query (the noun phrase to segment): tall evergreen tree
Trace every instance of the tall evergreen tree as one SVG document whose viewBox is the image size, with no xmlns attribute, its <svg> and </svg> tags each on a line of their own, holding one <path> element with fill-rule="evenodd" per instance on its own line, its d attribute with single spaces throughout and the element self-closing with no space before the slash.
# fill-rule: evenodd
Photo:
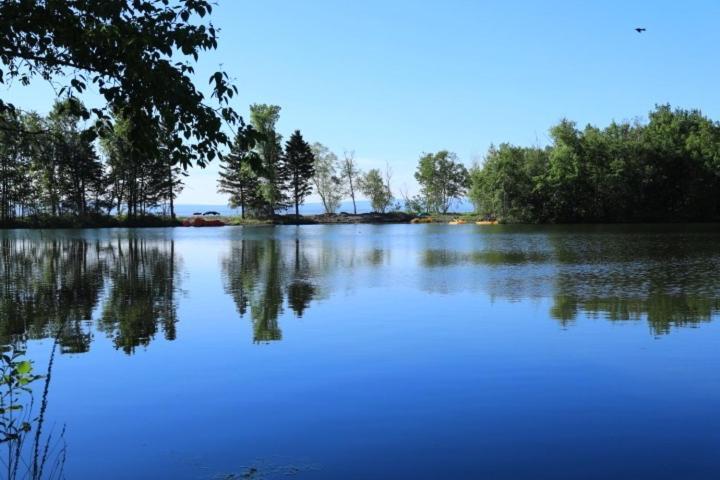
<svg viewBox="0 0 720 480">
<path fill-rule="evenodd" d="M 241 129 L 236 136 L 229 155 L 221 160 L 218 184 L 218 191 L 230 195 L 229 202 L 232 207 L 241 209 L 241 217 L 244 219 L 249 208 L 256 209 L 259 203 L 260 195 L 260 183 L 254 168 L 258 168 L 259 160 L 257 154 L 248 147 L 253 141 L 247 137 L 250 132 Z"/>
<path fill-rule="evenodd" d="M 294 204 L 296 217 L 299 217 L 299 206 L 312 191 L 312 179 L 315 172 L 315 157 L 310 146 L 303 138 L 300 131 L 296 130 L 285 145 L 284 166 L 285 172 L 288 179 L 288 188 Z"/>
<path fill-rule="evenodd" d="M 258 140 L 255 144 L 254 150 L 260 161 L 256 172 L 260 180 L 260 198 L 263 204 L 261 208 L 266 216 L 273 216 L 277 210 L 287 208 L 287 199 L 284 189 L 286 181 L 285 170 L 283 166 L 282 137 L 276 130 L 276 124 L 279 119 L 280 107 L 275 105 L 253 104 L 250 108 L 251 125 L 258 133 Z"/>
</svg>

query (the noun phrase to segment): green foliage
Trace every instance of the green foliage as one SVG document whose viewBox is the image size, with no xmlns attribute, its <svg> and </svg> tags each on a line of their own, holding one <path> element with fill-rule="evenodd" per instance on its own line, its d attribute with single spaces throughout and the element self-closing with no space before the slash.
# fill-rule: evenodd
<svg viewBox="0 0 720 480">
<path fill-rule="evenodd" d="M 56 216 L 69 215 L 86 216 L 103 209 L 106 190 L 104 167 L 96 153 L 94 144 L 95 136 L 93 130 L 81 127 L 83 105 L 73 99 L 56 103 L 47 118 L 34 114 L 21 114 L 15 111 L 0 112 L 0 224 L 12 224 L 17 217 L 46 214 Z"/>
<path fill-rule="evenodd" d="M 312 150 L 310 146 L 303 138 L 300 131 L 296 130 L 285 145 L 284 166 L 288 180 L 288 188 L 290 195 L 295 207 L 295 215 L 299 216 L 299 205 L 312 191 L 311 181 L 315 171 L 315 158 Z"/>
<path fill-rule="evenodd" d="M 25 149 L 22 140 L 14 133 L 21 128 L 22 120 L 15 112 L 0 113 L 0 223 L 7 223 L 15 214 L 15 205 L 31 200 L 26 191 L 29 187 L 26 179 L 31 167 L 25 153 Z"/>
<path fill-rule="evenodd" d="M 105 181 L 108 186 L 106 200 L 108 210 L 114 207 L 118 213 L 123 212 L 123 202 L 129 217 L 145 216 L 151 211 L 168 202 L 170 206 L 170 215 L 174 217 L 173 200 L 182 189 L 183 185 L 182 178 L 187 173 L 178 166 L 181 161 L 176 150 L 171 145 L 171 130 L 163 125 L 156 142 L 157 148 L 146 153 L 141 154 L 133 148 L 133 137 L 137 127 L 129 117 L 117 116 L 111 131 L 105 135 L 101 142 L 107 161 L 107 175 Z"/>
<path fill-rule="evenodd" d="M 479 213 L 515 222 L 605 222 L 713 220 L 720 215 L 720 125 L 695 110 L 672 109 L 664 104 L 650 113 L 648 123 L 613 123 L 603 130 L 589 125 L 580 131 L 573 122 L 564 120 L 550 130 L 552 144 L 546 148 L 524 148 L 505 144 L 490 149 L 483 165 L 472 169 L 469 195 Z"/>
<path fill-rule="evenodd" d="M 358 180 L 362 177 L 362 173 L 357 166 L 354 155 L 354 152 L 346 152 L 344 158 L 340 164 L 340 178 L 345 184 L 347 193 L 349 194 L 353 203 L 353 213 L 357 215 L 356 196 L 356 190 L 358 186 Z"/>
<path fill-rule="evenodd" d="M 211 23 L 201 23 L 212 10 L 212 3 L 205 0 L 114 0 L 92 1 L 82 0 L 46 1 L 3 1 L 0 5 L 0 83 L 8 83 L 15 79 L 26 85 L 34 78 L 51 79 L 66 84 L 59 93 L 80 94 L 92 85 L 105 101 L 105 106 L 82 113 L 83 118 L 95 117 L 94 129 L 103 136 L 107 133 L 111 115 L 120 114 L 132 122 L 133 130 L 129 138 L 133 150 L 156 157 L 163 124 L 169 129 L 168 142 L 180 165 L 186 167 L 194 163 L 202 166 L 220 154 L 220 148 L 230 142 L 222 127 L 224 122 L 235 123 L 239 118 L 227 104 L 236 92 L 224 72 L 214 72 L 209 79 L 216 105 L 207 105 L 204 95 L 193 85 L 194 63 L 202 52 L 217 49 L 217 32 Z M 0 110 L 13 110 L 13 105 L 0 101 Z"/>
<path fill-rule="evenodd" d="M 259 163 L 256 173 L 259 180 L 259 199 L 261 203 L 258 209 L 266 216 L 271 218 L 277 210 L 287 207 L 288 199 L 284 189 L 287 178 L 287 174 L 283 161 L 283 154 L 281 142 L 282 136 L 275 130 L 281 108 L 275 105 L 253 104 L 250 108 L 250 123 L 258 135 L 253 150 L 259 159 Z"/>
<path fill-rule="evenodd" d="M 469 179 L 467 168 L 457 160 L 457 156 L 453 153 L 444 150 L 434 154 L 430 153 L 421 156 L 416 172 L 415 177 L 421 188 L 420 198 L 412 204 L 417 209 L 421 204 L 425 207 L 422 211 L 434 213 L 447 213 L 453 201 L 461 199 L 465 194 Z"/>
<path fill-rule="evenodd" d="M 257 172 L 261 167 L 259 155 L 252 149 L 255 143 L 256 131 L 251 127 L 243 125 L 238 131 L 230 152 L 221 162 L 218 184 L 218 191 L 229 195 L 229 202 L 232 207 L 241 209 L 241 217 L 245 219 L 248 208 L 257 210 L 260 205 L 260 184 Z"/>
<path fill-rule="evenodd" d="M 43 431 L 48 403 L 48 395 L 55 353 L 58 343 L 56 339 L 52 346 L 46 374 L 40 375 L 33 374 L 33 363 L 24 357 L 25 351 L 13 346 L 3 346 L 0 350 L 0 443 L 4 455 L 0 456 L 0 463 L 4 478 L 8 480 L 25 479 L 38 480 L 56 478 L 62 478 L 66 453 L 64 441 L 64 427 L 59 434 L 54 436 L 52 431 L 45 435 Z M 35 410 L 33 383 L 40 379 L 44 379 L 39 409 Z"/>
<path fill-rule="evenodd" d="M 32 397 L 31 384 L 42 377 L 33 373 L 32 363 L 28 360 L 23 358 L 24 351 L 11 347 L 6 347 L 0 354 L 0 445 L 7 444 L 7 448 L 10 453 L 7 460 L 3 460 L 3 465 L 6 469 L 7 478 L 15 478 L 16 472 L 20 466 L 20 453 L 26 435 L 30 433 L 32 429 L 33 419 L 30 412 Z"/>
<path fill-rule="evenodd" d="M 119 213 L 126 211 L 130 218 L 135 219 L 148 216 L 149 212 L 169 205 L 169 215 L 174 216 L 173 200 L 183 187 L 182 177 L 187 174 L 178 166 L 179 160 L 175 151 L 169 147 L 168 129 L 161 129 L 154 155 L 144 154 L 141 161 L 132 146 L 132 121 L 118 116 L 111 131 L 99 142 L 105 155 L 103 162 L 96 151 L 96 136 L 93 128 L 87 128 L 83 119 L 84 106 L 76 100 L 69 99 L 55 104 L 47 117 L 10 111 L 0 112 L 0 225 L 6 226 L 29 225 L 47 225 L 90 226 L 108 224 L 109 218 L 101 219 L 114 209 Z"/>
<path fill-rule="evenodd" d="M 539 214 L 544 207 L 544 199 L 537 195 L 535 182 L 544 172 L 547 165 L 546 151 L 535 148 L 523 148 L 502 144 L 497 148 L 491 147 L 482 168 L 474 167 L 470 173 L 470 185 L 469 196 L 479 214 L 486 217 L 498 216 L 505 220 L 525 222 L 533 221 L 535 215 Z"/>
<path fill-rule="evenodd" d="M 312 186 L 316 173 L 316 158 L 313 148 L 303 138 L 299 130 L 295 131 L 286 143 L 284 151 L 281 144 L 281 135 L 275 130 L 281 108 L 275 105 L 255 104 L 250 107 L 250 116 L 251 124 L 246 126 L 242 121 L 229 156 L 222 160 L 218 191 L 230 195 L 230 206 L 241 208 L 241 217 L 272 218 L 278 211 L 294 204 L 296 216 L 299 216 L 299 206 L 312 191 Z"/>
<path fill-rule="evenodd" d="M 32 373 L 32 364 L 29 360 L 23 359 L 24 351 L 10 347 L 0 355 L 0 434 L 5 436 L 0 438 L 0 443 L 7 442 L 13 434 L 8 432 L 13 430 L 12 426 L 15 419 L 11 418 L 6 418 L 5 415 L 12 411 L 18 411 L 24 408 L 22 404 L 18 402 L 18 396 L 22 396 L 22 393 L 33 393 L 29 385 L 36 380 L 43 377 Z M 25 425 L 20 428 L 24 429 Z"/>
<path fill-rule="evenodd" d="M 389 181 L 389 174 L 384 178 L 379 169 L 370 169 L 362 178 L 360 184 L 360 190 L 369 198 L 373 210 L 377 212 L 384 213 L 390 208 L 394 200 Z"/>
<path fill-rule="evenodd" d="M 343 183 L 337 171 L 340 167 L 337 156 L 326 147 L 319 143 L 314 143 L 311 147 L 315 158 L 314 173 L 312 180 L 316 192 L 321 199 L 324 209 L 326 213 L 335 213 L 338 209 L 343 196 Z"/>
</svg>

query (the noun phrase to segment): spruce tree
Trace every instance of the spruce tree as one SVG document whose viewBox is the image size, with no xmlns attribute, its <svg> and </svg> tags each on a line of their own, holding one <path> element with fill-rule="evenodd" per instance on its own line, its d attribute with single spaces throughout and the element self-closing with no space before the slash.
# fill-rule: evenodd
<svg viewBox="0 0 720 480">
<path fill-rule="evenodd" d="M 229 203 L 232 207 L 241 209 L 241 217 L 245 218 L 246 213 L 249 208 L 254 209 L 258 208 L 259 192 L 259 180 L 253 168 L 258 162 L 256 154 L 248 149 L 248 143 L 242 133 L 238 133 L 229 154 L 221 161 L 218 185 L 218 191 L 230 195 Z"/>
<path fill-rule="evenodd" d="M 310 146 L 303 138 L 300 131 L 296 130 L 287 142 L 285 148 L 283 167 L 288 183 L 288 190 L 294 204 L 296 217 L 299 217 L 299 205 L 312 191 L 311 181 L 315 171 L 314 165 L 315 159 L 313 152 Z"/>
</svg>

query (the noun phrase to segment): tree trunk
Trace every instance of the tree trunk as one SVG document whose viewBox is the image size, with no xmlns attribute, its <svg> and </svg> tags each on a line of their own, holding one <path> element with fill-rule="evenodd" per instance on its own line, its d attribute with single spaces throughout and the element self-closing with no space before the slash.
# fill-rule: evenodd
<svg viewBox="0 0 720 480">
<path fill-rule="evenodd" d="M 350 191 L 351 197 L 353 204 L 353 212 L 356 216 L 357 214 L 356 201 L 355 199 L 354 188 L 352 180 L 352 176 L 349 177 Z"/>
<path fill-rule="evenodd" d="M 172 165 L 169 166 L 168 175 L 169 198 L 170 210 L 170 215 L 172 220 L 176 219 L 174 208 L 174 186 L 172 170 Z"/>
<path fill-rule="evenodd" d="M 299 208 L 298 193 L 297 180 L 296 178 L 295 185 L 295 193 L 294 197 L 295 203 L 295 208 L 296 224 L 299 224 Z"/>
<path fill-rule="evenodd" d="M 239 192 L 239 197 L 240 203 L 239 201 L 241 212 L 241 219 L 245 219 L 245 195 L 244 190 L 241 186 Z"/>
</svg>

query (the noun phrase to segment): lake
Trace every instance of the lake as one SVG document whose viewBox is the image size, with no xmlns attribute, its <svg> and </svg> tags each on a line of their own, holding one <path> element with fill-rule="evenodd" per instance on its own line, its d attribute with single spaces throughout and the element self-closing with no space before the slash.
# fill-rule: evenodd
<svg viewBox="0 0 720 480">
<path fill-rule="evenodd" d="M 41 428 L 40 452 L 48 476 L 62 468 L 67 479 L 376 479 L 720 479 L 720 227 L 716 225 L 633 226 L 319 225 L 311 226 L 85 230 L 0 232 L 0 342 L 25 350 L 21 358 L 32 359 L 36 373 L 52 376 L 32 382 L 34 411 L 42 414 L 42 425 L 34 420 L 21 455 L 31 459 L 34 434 Z M 0 447 L 0 459 L 7 462 L 9 451 Z"/>
</svg>

